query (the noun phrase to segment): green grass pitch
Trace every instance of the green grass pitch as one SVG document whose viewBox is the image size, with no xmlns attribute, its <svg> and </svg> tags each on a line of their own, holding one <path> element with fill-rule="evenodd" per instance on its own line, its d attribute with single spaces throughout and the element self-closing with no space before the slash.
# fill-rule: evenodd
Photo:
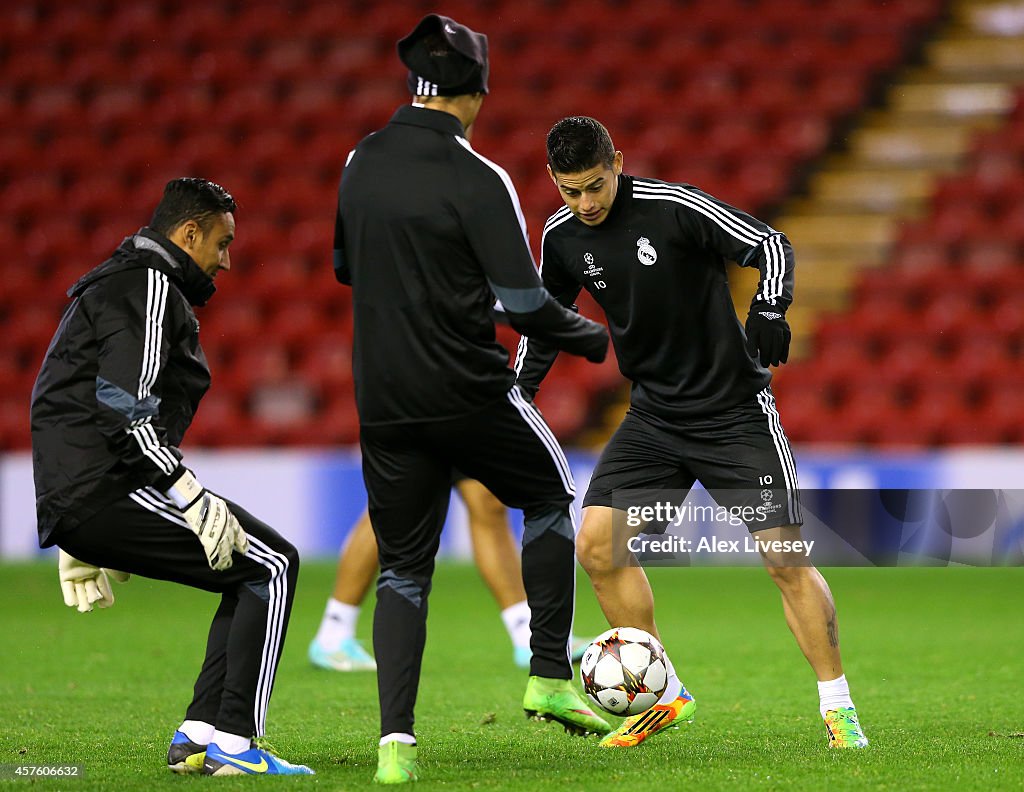
<svg viewBox="0 0 1024 792">
<path fill-rule="evenodd" d="M 526 721 L 519 706 L 526 676 L 511 664 L 511 651 L 495 606 L 472 567 L 442 563 L 435 579 L 417 721 L 422 789 L 564 790 L 629 789 L 1020 789 L 1024 784 L 1024 569 L 835 569 L 826 573 L 837 599 L 846 670 L 872 748 L 858 752 L 828 752 L 825 747 L 813 677 L 785 626 L 777 592 L 760 569 L 652 569 L 660 627 L 675 664 L 699 702 L 695 723 L 663 734 L 633 751 L 605 751 L 552 727 Z M 376 760 L 377 706 L 374 675 L 316 671 L 304 656 L 332 584 L 333 563 L 305 564 L 269 717 L 268 736 L 287 759 L 312 765 L 319 775 L 302 779 L 212 779 L 172 776 L 164 767 L 165 748 L 188 703 L 215 597 L 182 587 L 138 579 L 116 588 L 116 607 L 82 616 L 62 605 L 55 565 L 5 565 L 0 574 L 0 764 L 83 764 L 80 780 L 0 780 L 4 789 L 130 790 L 291 788 L 335 790 L 369 787 Z M 594 634 L 605 626 L 588 583 L 581 574 L 577 598 L 577 630 Z M 369 634 L 372 607 L 364 611 L 359 632 Z"/>
</svg>

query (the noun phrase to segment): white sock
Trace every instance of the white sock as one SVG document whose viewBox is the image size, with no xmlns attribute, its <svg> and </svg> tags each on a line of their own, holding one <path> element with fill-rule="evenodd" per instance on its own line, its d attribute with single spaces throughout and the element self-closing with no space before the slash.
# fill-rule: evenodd
<svg viewBox="0 0 1024 792">
<path fill-rule="evenodd" d="M 207 745 L 211 740 L 215 730 L 213 725 L 202 721 L 190 720 L 184 720 L 177 730 L 182 733 L 192 742 L 201 745 Z"/>
<path fill-rule="evenodd" d="M 823 719 L 827 711 L 844 707 L 854 707 L 845 675 L 836 679 L 817 683 L 820 703 L 820 712 Z"/>
<path fill-rule="evenodd" d="M 382 746 L 389 742 L 397 742 L 409 745 L 416 745 L 415 737 L 407 733 L 390 733 L 380 739 L 379 745 Z"/>
<path fill-rule="evenodd" d="M 215 730 L 210 741 L 214 743 L 224 752 L 228 754 L 240 754 L 250 749 L 251 745 L 251 740 L 250 738 Z"/>
<path fill-rule="evenodd" d="M 531 635 L 530 624 L 531 612 L 527 601 L 523 600 L 501 611 L 501 616 L 514 647 L 529 647 Z"/>
<path fill-rule="evenodd" d="M 316 640 L 324 650 L 333 651 L 344 640 L 354 637 L 360 611 L 360 606 L 347 604 L 331 598 L 328 602 L 316 636 Z"/>
<path fill-rule="evenodd" d="M 673 701 L 679 696 L 682 689 L 682 684 L 675 671 L 673 664 L 666 654 L 665 658 L 667 663 L 668 677 L 667 687 L 657 703 L 662 704 L 667 704 Z"/>
</svg>

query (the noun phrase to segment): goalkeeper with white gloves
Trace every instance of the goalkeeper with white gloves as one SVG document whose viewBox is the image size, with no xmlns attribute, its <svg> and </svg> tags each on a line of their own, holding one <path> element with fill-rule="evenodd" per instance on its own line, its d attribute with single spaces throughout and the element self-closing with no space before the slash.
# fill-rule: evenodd
<svg viewBox="0 0 1024 792">
<path fill-rule="evenodd" d="M 58 574 L 65 604 L 84 612 L 114 604 L 109 577 L 123 582 L 131 574 L 172 581 L 220 594 L 221 600 L 210 626 L 206 656 L 194 688 L 194 697 L 172 739 L 167 760 L 171 771 L 213 774 L 312 774 L 308 767 L 287 763 L 261 744 L 269 700 L 293 602 L 299 562 L 295 548 L 272 529 L 235 504 L 206 489 L 184 465 L 178 447 L 211 381 L 193 306 L 203 306 L 215 291 L 214 277 L 231 266 L 228 248 L 235 236 L 235 201 L 221 186 L 195 177 L 170 181 L 149 225 L 126 238 L 107 261 L 85 275 L 68 291 L 71 299 L 45 357 L 32 394 L 31 423 L 40 546 L 59 546 Z"/>
</svg>

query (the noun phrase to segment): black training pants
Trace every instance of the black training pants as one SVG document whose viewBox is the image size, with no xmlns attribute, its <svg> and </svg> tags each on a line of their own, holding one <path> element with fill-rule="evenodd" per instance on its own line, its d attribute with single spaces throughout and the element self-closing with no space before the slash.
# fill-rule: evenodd
<svg viewBox="0 0 1024 792">
<path fill-rule="evenodd" d="M 571 509 L 575 488 L 564 454 L 536 407 L 514 386 L 505 397 L 468 416 L 422 423 L 361 427 L 363 470 L 369 501 L 369 513 L 377 539 L 381 572 L 378 582 L 373 637 L 378 673 L 382 736 L 396 732 L 413 733 L 414 711 L 426 632 L 427 601 L 441 532 L 448 509 L 453 467 L 483 484 L 508 507 L 523 509 L 525 526 L 522 554 L 523 579 L 531 612 L 531 675 L 567 679 L 572 677 L 568 643 L 573 613 L 575 577 L 574 530 Z"/>
<path fill-rule="evenodd" d="M 150 578 L 170 581 L 221 594 L 221 601 L 210 626 L 205 660 L 194 687 L 194 696 L 185 717 L 210 723 L 222 731 L 247 737 L 264 735 L 266 714 L 293 601 L 299 565 L 297 550 L 275 531 L 232 502 L 227 503 L 249 538 L 250 548 L 244 557 L 235 551 L 231 568 L 223 571 L 211 570 L 199 539 L 190 530 L 176 505 L 156 490 L 146 487 L 110 505 L 75 529 L 59 536 L 57 544 L 71 556 L 93 565 L 120 570 Z"/>
</svg>

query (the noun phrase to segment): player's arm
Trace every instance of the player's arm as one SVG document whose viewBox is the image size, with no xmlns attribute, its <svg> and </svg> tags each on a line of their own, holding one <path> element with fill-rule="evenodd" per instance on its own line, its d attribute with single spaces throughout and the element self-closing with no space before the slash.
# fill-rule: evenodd
<svg viewBox="0 0 1024 792">
<path fill-rule="evenodd" d="M 554 347 L 596 362 L 602 361 L 607 353 L 608 335 L 603 326 L 578 315 L 555 300 L 542 283 L 528 246 L 525 223 L 516 192 L 507 174 L 500 170 L 493 173 L 473 173 L 472 186 L 462 200 L 463 226 L 470 244 L 482 265 L 492 292 L 501 303 L 510 325 L 522 334 L 534 337 Z"/>
<path fill-rule="evenodd" d="M 718 251 L 723 257 L 737 262 L 741 266 L 758 268 L 760 275 L 757 290 L 752 300 L 745 326 L 748 352 L 765 366 L 782 364 L 787 361 L 791 334 L 785 315 L 793 299 L 794 269 L 795 264 L 793 248 L 786 236 L 759 220 L 694 188 L 687 188 L 688 202 L 681 215 L 683 227 L 696 237 L 701 245 Z"/>
<path fill-rule="evenodd" d="M 96 381 L 97 424 L 113 453 L 119 457 L 125 468 L 138 474 L 139 481 L 165 494 L 179 506 L 187 527 L 198 536 L 212 569 L 222 570 L 232 566 L 231 551 L 245 552 L 249 545 L 245 534 L 223 500 L 201 486 L 192 473 L 182 465 L 180 451 L 169 443 L 161 409 L 161 400 L 152 392 L 166 365 L 174 336 L 182 329 L 176 326 L 177 311 L 173 303 L 172 287 L 167 276 L 153 269 L 136 269 L 111 277 L 106 289 L 89 301 L 97 346 L 98 367 Z"/>
<path fill-rule="evenodd" d="M 83 307 L 91 311 L 97 345 L 98 365 L 95 393 L 98 427 L 105 436 L 109 447 L 127 469 L 137 472 L 141 481 L 162 491 L 167 489 L 182 472 L 180 452 L 167 441 L 167 433 L 161 414 L 161 400 L 152 392 L 167 362 L 174 329 L 172 315 L 176 313 L 169 304 L 172 286 L 165 274 L 149 269 L 136 269 L 109 278 L 105 289 Z"/>
<path fill-rule="evenodd" d="M 518 346 L 514 369 L 517 376 L 517 384 L 532 397 L 538 392 L 541 383 L 548 373 L 558 354 L 558 349 L 539 338 L 532 338 L 525 334 L 521 338 Z M 581 290 L 581 285 L 562 268 L 559 260 L 545 234 L 542 249 L 540 274 L 544 286 L 560 304 L 576 311 L 575 300 Z"/>
</svg>

